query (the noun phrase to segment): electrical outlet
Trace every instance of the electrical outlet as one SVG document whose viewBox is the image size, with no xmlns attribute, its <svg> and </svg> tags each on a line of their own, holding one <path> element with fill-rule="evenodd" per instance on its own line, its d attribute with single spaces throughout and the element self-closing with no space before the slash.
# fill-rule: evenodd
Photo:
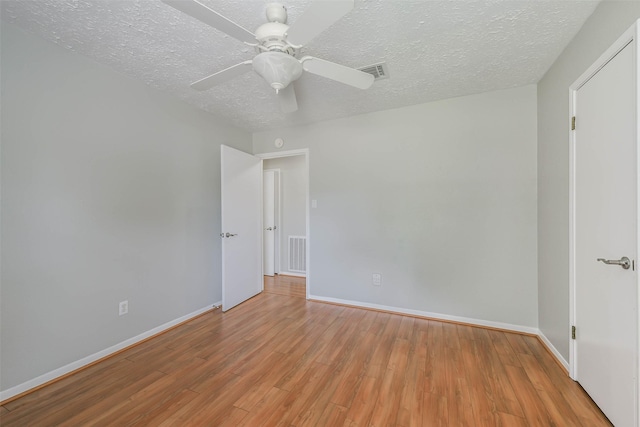
<svg viewBox="0 0 640 427">
<path fill-rule="evenodd" d="M 382 280 L 382 275 L 378 273 L 373 273 L 372 276 L 372 284 L 375 286 L 381 286 Z"/>
<path fill-rule="evenodd" d="M 128 300 L 126 300 L 119 303 L 119 314 L 120 316 L 124 315 L 128 313 Z"/>
</svg>

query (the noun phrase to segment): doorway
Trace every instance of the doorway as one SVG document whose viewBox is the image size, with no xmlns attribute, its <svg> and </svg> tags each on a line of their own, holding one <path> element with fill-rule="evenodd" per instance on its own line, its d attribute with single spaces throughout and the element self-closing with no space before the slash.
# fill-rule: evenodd
<svg viewBox="0 0 640 427">
<path fill-rule="evenodd" d="M 579 382 L 614 425 L 638 425 L 638 348 L 639 336 L 637 255 L 638 251 L 638 127 L 637 31 L 635 26 L 622 37 L 571 86 L 572 120 L 570 190 L 571 205 L 570 228 L 570 282 L 571 316 L 570 373 L 572 378 Z"/>
<path fill-rule="evenodd" d="M 255 155 L 263 160 L 264 172 L 277 171 L 276 177 L 274 227 L 265 222 L 264 229 L 272 227 L 274 247 L 273 256 L 275 278 L 282 276 L 292 277 L 291 282 L 298 285 L 302 282 L 306 283 L 304 294 L 308 298 L 310 294 L 311 281 L 310 267 L 309 176 L 309 158 L 307 149 L 268 153 L 263 153 Z M 264 240 L 268 247 L 264 248 L 265 254 L 265 262 L 272 262 L 270 256 L 265 252 L 271 249 L 271 245 L 266 236 Z M 267 277 L 271 270 L 270 266 L 266 266 L 262 269 Z M 284 282 L 281 280 L 274 280 L 275 285 Z"/>
</svg>

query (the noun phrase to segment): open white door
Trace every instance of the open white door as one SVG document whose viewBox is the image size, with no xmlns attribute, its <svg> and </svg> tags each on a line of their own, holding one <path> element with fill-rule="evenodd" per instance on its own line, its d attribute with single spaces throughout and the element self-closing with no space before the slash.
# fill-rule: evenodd
<svg viewBox="0 0 640 427">
<path fill-rule="evenodd" d="M 638 189 L 636 119 L 635 40 L 607 55 L 604 62 L 594 63 L 594 71 L 573 91 L 575 123 L 574 139 L 572 143 L 573 157 L 573 229 L 572 250 L 575 339 L 573 349 L 573 375 L 615 426 L 637 426 L 638 397 L 637 393 L 638 317 L 638 297 L 637 254 L 638 240 L 637 219 Z"/>
<path fill-rule="evenodd" d="M 275 252 L 276 220 L 275 209 L 276 187 L 275 170 L 265 170 L 263 180 L 264 195 L 263 198 L 263 223 L 264 227 L 263 234 L 263 251 L 264 255 L 263 274 L 267 276 L 274 276 L 275 272 Z"/>
<path fill-rule="evenodd" d="M 262 263 L 262 160 L 244 152 L 222 145 L 221 150 L 221 161 L 222 261 L 222 310 L 226 311 L 261 292 L 263 288 Z"/>
</svg>

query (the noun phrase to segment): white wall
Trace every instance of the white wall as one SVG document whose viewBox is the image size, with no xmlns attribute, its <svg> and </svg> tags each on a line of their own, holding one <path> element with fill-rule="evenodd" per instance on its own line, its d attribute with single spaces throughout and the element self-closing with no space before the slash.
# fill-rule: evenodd
<svg viewBox="0 0 640 427">
<path fill-rule="evenodd" d="M 291 273 L 288 269 L 288 236 L 306 236 L 306 200 L 307 178 L 306 161 L 304 156 L 294 156 L 271 159 L 266 159 L 263 164 L 265 169 L 280 169 L 280 221 L 281 233 L 280 255 L 280 273 L 285 274 Z"/>
<path fill-rule="evenodd" d="M 569 212 L 569 86 L 626 30 L 640 17 L 640 1 L 607 1 L 601 3 L 576 36 L 538 84 L 538 177 L 539 199 L 538 203 L 539 277 L 539 315 L 540 329 L 567 361 L 569 353 Z"/>
<path fill-rule="evenodd" d="M 536 86 L 531 86 L 459 98 L 368 114 L 301 127 L 254 133 L 254 153 L 273 151 L 273 139 L 283 137 L 289 149 L 310 148 L 310 199 L 318 199 L 318 207 L 311 210 L 311 291 L 313 295 L 532 327 L 537 327 L 536 128 Z M 375 272 L 383 275 L 382 287 L 371 286 L 371 275 Z"/>
<path fill-rule="evenodd" d="M 3 22 L 1 35 L 2 85 L 2 188 L 1 389 L 8 389 L 221 300 L 220 256 L 219 147 L 222 142 L 250 152 L 251 136 L 206 114 L 58 46 L 30 36 Z M 118 317 L 118 301 L 129 300 L 129 315 Z"/>
</svg>

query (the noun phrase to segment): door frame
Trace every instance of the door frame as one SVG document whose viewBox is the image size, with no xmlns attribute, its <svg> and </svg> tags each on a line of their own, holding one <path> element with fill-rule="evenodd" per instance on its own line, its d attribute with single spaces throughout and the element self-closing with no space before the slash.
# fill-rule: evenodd
<svg viewBox="0 0 640 427">
<path fill-rule="evenodd" d="M 570 86 L 569 91 L 570 108 L 568 120 L 569 138 L 569 258 L 570 322 L 568 326 L 569 352 L 569 375 L 573 380 L 577 380 L 577 341 L 571 338 L 571 327 L 576 324 L 576 282 L 575 259 L 576 247 L 575 212 L 576 170 L 575 166 L 576 156 L 576 137 L 575 132 L 571 130 L 571 122 L 576 113 L 577 91 L 621 51 L 635 40 L 634 58 L 636 82 L 638 82 L 638 75 L 640 68 L 640 45 L 639 20 L 620 37 Z M 636 83 L 636 87 L 634 88 L 636 109 L 635 113 L 636 121 L 636 146 L 638 146 L 636 162 L 637 186 L 637 215 L 640 215 L 640 153 L 640 113 L 639 109 L 640 91 L 640 84 Z M 638 335 L 636 339 L 636 394 L 640 389 L 640 291 L 638 287 L 640 280 L 636 279 L 637 308 L 636 312 L 638 323 Z M 640 255 L 640 236 L 636 236 L 636 253 Z M 640 420 L 640 405 L 637 406 L 636 421 Z M 640 218 L 636 217 L 636 229 L 640 231 Z"/>
<path fill-rule="evenodd" d="M 274 274 L 280 274 L 281 240 L 281 229 L 282 231 L 281 222 L 281 190 L 280 178 L 281 168 L 273 168 L 265 169 L 263 168 L 263 173 L 269 171 L 274 173 L 275 186 L 274 191 L 274 198 L 275 200 L 274 205 L 275 209 L 274 218 L 276 229 L 274 233 Z M 264 201 L 263 203 L 263 209 L 264 207 Z"/>
<path fill-rule="evenodd" d="M 299 149 L 283 151 L 262 153 L 254 154 L 255 156 L 264 160 L 286 157 L 300 156 L 304 156 L 305 160 L 306 173 L 307 183 L 306 181 L 305 198 L 306 202 L 305 211 L 306 247 L 306 299 L 309 299 L 311 292 L 311 278 L 310 245 L 311 239 L 310 216 L 310 185 L 309 154 L 309 149 L 305 148 L 306 149 Z"/>
</svg>

